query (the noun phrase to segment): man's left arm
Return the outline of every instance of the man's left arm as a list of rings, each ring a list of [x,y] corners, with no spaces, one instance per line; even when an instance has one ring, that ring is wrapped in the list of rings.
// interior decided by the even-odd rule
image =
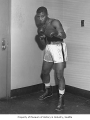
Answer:
[[[57,31],[55,35],[57,37],[61,39],[65,39],[66,37],[66,33],[65,33],[63,28],[62,25],[59,20],[54,20],[52,24],[56,30]]]

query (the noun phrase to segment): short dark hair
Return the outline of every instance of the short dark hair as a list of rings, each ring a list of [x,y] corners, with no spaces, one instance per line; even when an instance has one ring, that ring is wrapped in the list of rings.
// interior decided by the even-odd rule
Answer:
[[[47,14],[48,14],[47,9],[46,7],[42,6],[38,8],[36,12],[37,14],[43,12]]]

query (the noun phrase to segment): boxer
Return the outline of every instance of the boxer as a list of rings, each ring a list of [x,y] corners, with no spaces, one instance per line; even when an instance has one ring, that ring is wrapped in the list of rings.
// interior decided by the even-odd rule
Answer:
[[[54,68],[56,75],[56,77],[58,81],[58,88],[59,98],[56,110],[59,111],[63,109],[64,107],[64,100],[65,86],[64,71],[67,59],[67,49],[66,44],[63,39],[67,38],[66,37],[66,33],[65,33],[62,25],[60,21],[56,19],[50,18],[48,16],[48,12],[46,7],[42,6],[37,9],[35,17],[35,22],[36,24],[39,37],[42,41],[45,40],[46,40],[46,46],[44,52],[43,62],[42,66],[41,77],[42,80],[45,85],[45,93],[39,97],[39,100],[43,100],[47,98],[52,96],[53,94],[52,88],[50,82],[50,73],[54,64]]]

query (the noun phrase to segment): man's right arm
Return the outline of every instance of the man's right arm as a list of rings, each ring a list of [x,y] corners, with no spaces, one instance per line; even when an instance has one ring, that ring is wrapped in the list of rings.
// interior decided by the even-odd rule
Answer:
[[[37,27],[37,29],[38,37],[41,39],[39,40],[44,40],[45,38],[44,30],[42,26],[41,25],[40,21],[37,16],[36,14],[35,16],[34,20],[35,18],[35,23]]]

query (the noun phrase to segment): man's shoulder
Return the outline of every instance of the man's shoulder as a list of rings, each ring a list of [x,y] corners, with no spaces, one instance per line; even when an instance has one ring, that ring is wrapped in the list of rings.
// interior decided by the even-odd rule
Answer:
[[[59,26],[57,25],[62,26],[61,22],[57,19],[51,19],[51,22],[53,26]]]
[[[52,24],[58,23],[62,24],[61,23],[58,19],[50,18],[50,20]]]

